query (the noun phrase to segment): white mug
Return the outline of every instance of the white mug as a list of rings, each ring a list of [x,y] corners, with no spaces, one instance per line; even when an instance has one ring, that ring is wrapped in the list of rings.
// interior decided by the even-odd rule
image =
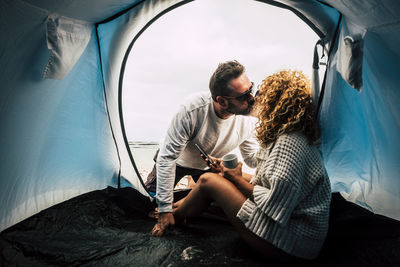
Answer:
[[[222,162],[225,167],[230,169],[234,169],[237,165],[238,163],[238,159],[236,155],[234,154],[228,154],[222,157]]]

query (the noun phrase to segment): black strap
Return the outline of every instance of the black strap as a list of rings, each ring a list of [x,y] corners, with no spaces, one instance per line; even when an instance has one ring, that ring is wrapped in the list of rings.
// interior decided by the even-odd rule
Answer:
[[[318,118],[321,107],[324,94],[326,85],[326,80],[328,68],[329,68],[331,52],[333,51],[334,45],[335,45],[342,18],[342,14],[340,14],[337,26],[333,37],[332,40],[330,48],[328,52],[328,56],[326,68],[324,77],[319,96],[318,103],[316,111],[316,118]]]

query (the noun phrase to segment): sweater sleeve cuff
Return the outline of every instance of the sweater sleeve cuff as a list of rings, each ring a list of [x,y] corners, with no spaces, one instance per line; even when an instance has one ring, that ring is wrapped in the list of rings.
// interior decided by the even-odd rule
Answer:
[[[265,187],[259,185],[255,185],[253,191],[253,195],[254,201],[257,205],[260,208],[264,207],[266,202],[268,201],[268,198],[270,194],[271,190]]]
[[[172,212],[172,204],[170,203],[158,203],[158,211],[159,213]]]
[[[287,182],[276,179],[273,182],[272,186],[272,190],[266,188],[261,186],[255,185],[253,192],[254,200],[256,204],[266,215],[282,225],[286,225],[296,204],[297,194],[298,193],[294,186]]]

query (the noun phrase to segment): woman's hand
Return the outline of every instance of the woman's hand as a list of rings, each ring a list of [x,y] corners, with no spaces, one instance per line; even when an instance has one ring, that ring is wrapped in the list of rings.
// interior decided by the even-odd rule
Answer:
[[[222,160],[218,158],[215,158],[211,156],[208,157],[216,164],[214,166],[202,153],[201,156],[206,163],[211,169],[211,172],[216,173],[221,173],[222,169]]]
[[[250,180],[250,175],[245,173],[244,175],[242,172],[242,164],[240,161],[235,169],[230,169],[226,168],[223,164],[221,164],[222,168],[222,176],[230,181],[248,198],[253,200],[253,195],[254,185],[253,185],[249,182]]]
[[[230,181],[235,184],[235,181],[242,178],[242,162],[239,162],[237,166],[233,169],[226,168],[221,162],[222,172],[222,176],[223,176]]]

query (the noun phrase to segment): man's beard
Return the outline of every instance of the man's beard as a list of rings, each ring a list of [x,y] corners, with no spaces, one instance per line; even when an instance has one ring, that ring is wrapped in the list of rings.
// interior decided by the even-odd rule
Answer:
[[[237,115],[249,115],[253,109],[254,107],[254,101],[250,102],[248,102],[248,107],[244,109],[241,109],[235,106],[230,102],[228,102],[228,106],[226,110],[229,113]]]

